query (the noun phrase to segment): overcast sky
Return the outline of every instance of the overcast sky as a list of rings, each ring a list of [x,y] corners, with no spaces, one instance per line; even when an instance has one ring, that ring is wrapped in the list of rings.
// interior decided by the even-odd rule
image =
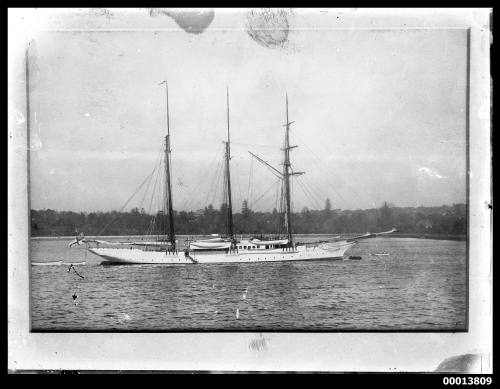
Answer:
[[[98,32],[46,32],[37,36],[32,58],[31,101],[32,112],[31,145],[31,208],[82,211],[118,210],[153,169],[165,134],[165,89],[158,85],[164,78],[169,81],[174,209],[196,210],[211,203],[218,208],[221,200],[213,188],[226,134],[226,86],[229,86],[232,147],[232,175],[235,212],[245,197],[254,209],[271,210],[275,205],[274,176],[250,157],[246,150],[251,150],[279,168],[285,121],[285,93],[288,93],[292,143],[300,146],[292,151],[292,162],[297,170],[307,172],[293,186],[294,209],[323,207],[326,198],[330,198],[333,208],[358,209],[378,207],[385,201],[401,206],[435,206],[466,201],[466,186],[466,30],[290,30],[285,47],[264,47],[248,35],[243,17],[236,18],[241,28],[223,31],[223,19],[216,14],[211,24],[202,34],[191,34],[179,28],[172,19],[165,19],[170,31]],[[143,205],[138,197],[127,208]]]

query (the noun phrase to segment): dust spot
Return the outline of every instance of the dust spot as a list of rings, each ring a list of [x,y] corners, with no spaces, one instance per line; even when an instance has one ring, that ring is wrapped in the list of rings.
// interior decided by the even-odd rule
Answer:
[[[20,111],[16,109],[14,109],[10,112],[13,119],[17,125],[18,125],[22,124],[26,122],[26,119],[23,113]]]
[[[170,9],[158,8],[152,8],[150,11],[150,17],[156,17],[160,15],[165,15],[174,19],[178,26],[188,33],[199,34],[203,32],[210,25],[213,20],[215,15],[213,10],[193,11],[174,11]]]
[[[435,372],[445,372],[468,373],[480,373],[483,371],[488,370],[488,365],[489,359],[487,356],[479,354],[463,354],[465,355],[454,356],[446,359],[436,368]]]
[[[418,173],[426,177],[434,178],[439,179],[448,178],[444,176],[443,176],[435,169],[427,167],[421,167],[418,169]]]
[[[249,348],[254,351],[263,351],[267,349],[267,340],[261,333],[257,338],[251,339],[249,343]]]
[[[270,48],[283,48],[288,40],[289,29],[288,12],[284,10],[279,10],[263,9],[261,10],[251,10],[247,15],[247,32],[250,37],[262,46]]]
[[[37,151],[41,149],[42,149],[43,145],[39,137],[35,134],[34,139],[31,141],[30,148],[31,151]]]
[[[89,10],[89,13],[93,16],[101,17],[105,17],[108,21],[109,20],[115,17],[114,16],[108,9],[104,8],[93,8]]]
[[[119,317],[119,321],[123,322],[124,321],[130,321],[132,319],[131,316],[126,313],[120,313],[118,319]]]

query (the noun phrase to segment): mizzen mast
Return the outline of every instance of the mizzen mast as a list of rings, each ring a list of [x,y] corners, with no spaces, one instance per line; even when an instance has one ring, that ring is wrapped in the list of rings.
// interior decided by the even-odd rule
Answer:
[[[231,157],[230,150],[230,136],[229,113],[229,89],[227,88],[226,100],[227,106],[227,141],[223,143],[225,143],[226,150],[225,155],[225,166],[226,164],[225,172],[226,186],[227,194],[227,201],[226,205],[227,209],[226,223],[227,231],[228,236],[233,244],[235,243],[233,218],[232,209],[231,179],[230,172],[230,161]]]
[[[169,227],[168,236],[168,240],[170,243],[170,248],[172,251],[176,251],[176,242],[175,235],[174,218],[172,197],[171,180],[171,173],[170,169],[171,163],[170,132],[169,119],[169,109],[168,88],[168,84],[166,80],[163,80],[159,85],[165,84],[166,90],[166,103],[167,125],[167,134],[165,137],[165,201],[164,206],[165,210],[164,213],[167,213]]]
[[[299,146],[290,146],[289,133],[291,124],[295,122],[289,122],[288,111],[288,97],[286,93],[286,122],[284,125],[286,129],[285,132],[285,144],[283,149],[284,153],[283,173],[284,185],[285,208],[286,228],[287,232],[288,246],[292,248],[294,244],[293,239],[292,219],[291,204],[290,176],[304,174],[304,172],[293,172],[291,168],[290,157],[290,150]]]

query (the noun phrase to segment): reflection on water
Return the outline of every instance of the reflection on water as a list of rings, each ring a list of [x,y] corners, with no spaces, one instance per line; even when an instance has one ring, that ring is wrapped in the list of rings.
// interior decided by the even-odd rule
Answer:
[[[82,247],[69,249],[65,239],[32,239],[31,262],[86,262],[77,266],[78,273],[86,278],[79,277],[65,265],[31,266],[32,306],[32,326],[34,330],[286,330],[464,330],[466,326],[466,242],[391,238],[377,238],[363,241],[348,251],[345,256],[359,255],[363,260],[189,265],[174,266],[151,265],[102,266],[100,258],[88,252]],[[377,257],[369,254],[386,250],[390,256]]]

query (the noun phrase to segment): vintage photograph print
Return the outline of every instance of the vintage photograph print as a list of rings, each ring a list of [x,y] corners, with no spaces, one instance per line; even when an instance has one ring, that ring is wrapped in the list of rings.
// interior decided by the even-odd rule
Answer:
[[[54,27],[38,32],[26,45],[27,124],[29,133],[30,312],[31,332],[120,332],[316,331],[327,332],[360,331],[468,331],[468,194],[470,31],[466,28],[342,28],[336,13],[283,9],[185,11],[161,9],[134,11],[151,21],[150,28],[67,26],[71,11]],[[113,13],[98,15],[112,23]]]

